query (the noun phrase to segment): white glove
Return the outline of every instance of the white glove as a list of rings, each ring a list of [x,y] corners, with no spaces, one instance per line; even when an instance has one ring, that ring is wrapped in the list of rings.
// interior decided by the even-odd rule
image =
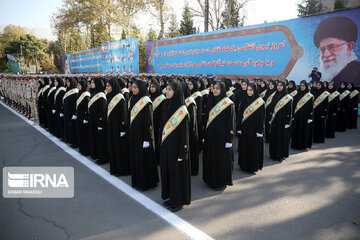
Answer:
[[[240,130],[236,132],[241,135],[242,133],[242,131]]]
[[[338,114],[334,113],[332,114],[335,116]]]
[[[143,148],[147,148],[151,146],[150,145],[149,142],[145,141],[143,143]]]
[[[53,109],[52,112],[54,115],[56,112],[56,110]]]
[[[62,113],[59,114],[60,117],[64,117],[64,114]]]
[[[290,126],[291,125],[285,124],[285,128],[289,128]]]
[[[321,116],[321,118],[325,118],[325,116]]]
[[[84,119],[83,121],[83,125],[84,124],[88,123],[88,121]]]
[[[310,123],[314,120],[310,119],[308,119],[307,123],[309,124]]]
[[[202,143],[204,143],[205,139],[202,139]]]
[[[102,127],[97,127],[99,128],[96,130],[100,131],[104,129]]]
[[[269,125],[271,125],[271,121],[269,121]]]
[[[74,114],[71,119],[72,120],[76,120],[77,118],[76,114],[75,116]]]
[[[256,137],[263,137],[263,134],[259,133],[256,133]]]
[[[183,159],[178,158],[178,162],[179,162],[183,161]]]
[[[354,110],[358,110],[358,108],[354,108]]]
[[[231,148],[232,147],[232,143],[226,143],[225,148]]]
[[[124,132],[120,132],[120,137],[122,137],[127,133]]]

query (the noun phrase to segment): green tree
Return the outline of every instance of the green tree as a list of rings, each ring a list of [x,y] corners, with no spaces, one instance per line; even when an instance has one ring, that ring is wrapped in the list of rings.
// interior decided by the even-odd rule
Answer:
[[[233,27],[243,26],[244,22],[244,16],[240,21],[240,9],[241,7],[239,3],[235,0],[225,0],[225,8],[223,12],[222,13],[222,19],[220,27],[220,29],[235,28]]]
[[[170,25],[168,31],[169,32],[165,35],[169,38],[172,38],[180,36],[179,28],[178,23],[176,17],[176,15],[175,14],[171,14],[170,21]]]
[[[150,28],[148,33],[147,36],[147,41],[152,41],[157,40],[157,35],[155,30],[151,28]]]
[[[334,5],[334,10],[340,9],[344,9],[345,7],[344,1],[342,0],[335,0]]]
[[[182,18],[179,31],[182,36],[193,34],[197,33],[196,32],[196,28],[193,25],[193,16],[188,5],[189,4],[186,4],[183,11]]]
[[[323,7],[322,2],[319,2],[315,0],[303,0],[301,4],[297,4],[298,8],[298,16],[301,17],[309,16],[310,15],[320,13],[323,11]]]
[[[124,29],[122,30],[121,39],[126,39],[126,34]]]

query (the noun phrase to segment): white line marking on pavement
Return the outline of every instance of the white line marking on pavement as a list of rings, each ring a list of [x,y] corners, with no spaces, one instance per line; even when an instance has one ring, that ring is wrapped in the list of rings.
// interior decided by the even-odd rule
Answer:
[[[143,194],[134,189],[124,182],[116,177],[112,176],[109,172],[104,169],[88,159],[75,150],[70,147],[56,137],[47,132],[46,130],[39,126],[33,126],[34,122],[28,119],[2,102],[0,102],[2,106],[3,106],[16,115],[32,126],[44,135],[61,148],[71,156],[80,162],[105,180],[124,193],[142,205],[146,208],[160,217],[192,239],[197,240],[213,240],[213,238],[209,236],[205,233],[195,227],[181,218],[171,212]]]

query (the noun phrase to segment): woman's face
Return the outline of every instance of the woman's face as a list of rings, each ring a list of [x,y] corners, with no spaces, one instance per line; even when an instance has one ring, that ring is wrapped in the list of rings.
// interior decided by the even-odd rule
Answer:
[[[277,84],[277,89],[279,92],[284,90],[282,89],[284,88],[282,84],[280,83]]]
[[[190,90],[191,91],[192,91],[194,87],[192,82],[190,81],[188,82],[188,86]]]
[[[131,87],[131,92],[132,90],[133,95],[137,95],[139,93],[139,89],[137,85],[134,83],[133,83]]]
[[[164,81],[161,80],[160,83],[161,86],[164,86],[165,82],[164,84]]]
[[[56,79],[54,82],[54,86],[57,87],[58,85],[58,81]]]
[[[156,92],[156,88],[155,85],[151,84],[150,87],[150,91],[151,93],[155,93]]]
[[[317,83],[316,87],[319,91],[322,87],[323,86],[319,83]]]
[[[269,85],[269,89],[272,90],[273,90],[275,86],[273,85],[275,84],[271,83]]]
[[[49,85],[53,85],[51,84],[53,83],[51,79],[49,79]]]
[[[79,82],[77,85],[78,90],[81,91],[82,90],[82,86]]]
[[[171,99],[172,98],[174,93],[172,88],[168,85],[166,89],[166,97],[167,99]]]
[[[208,85],[208,80],[206,79],[205,78],[204,83],[207,87]]]
[[[67,87],[70,87],[70,81],[67,80],[66,83]]]
[[[201,84],[198,80],[197,85],[199,90],[201,88]]]
[[[343,88],[345,88],[345,84],[343,83],[341,83],[340,87]]]
[[[329,84],[328,88],[331,89],[335,88],[334,87],[333,84]]]
[[[264,82],[260,82],[262,83],[260,84],[263,89],[265,87],[265,83]]]
[[[301,83],[300,85],[300,89],[301,91],[305,91],[306,87],[304,83]]]
[[[91,89],[95,89],[95,82],[92,80],[91,79],[91,84],[90,85]]]
[[[106,90],[109,94],[110,93],[113,91],[112,86],[108,83],[106,83]]]
[[[249,85],[247,88],[247,93],[249,97],[250,95],[250,97],[254,95],[254,91]]]
[[[289,83],[288,87],[291,88],[295,87],[294,86],[292,82],[290,83]]]
[[[247,90],[247,84],[248,83],[245,82],[241,83],[242,90]]]
[[[213,88],[213,94],[215,97],[220,95],[221,92],[219,84],[215,84]]]
[[[351,83],[350,85],[349,83],[347,86],[347,89],[351,89],[352,87]]]

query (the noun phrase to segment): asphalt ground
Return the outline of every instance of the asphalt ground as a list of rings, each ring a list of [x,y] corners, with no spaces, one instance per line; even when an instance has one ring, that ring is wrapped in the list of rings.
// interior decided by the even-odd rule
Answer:
[[[266,239],[273,240],[306,239],[327,240],[332,239],[351,240],[360,239],[360,130],[356,129],[336,134],[336,139],[326,139],[325,144],[314,144],[312,149],[304,152],[290,150],[290,157],[281,163],[270,160],[266,143],[264,169],[252,175],[239,171],[236,152],[233,176],[234,185],[222,191],[215,191],[207,187],[201,179],[201,165],[200,175],[192,178],[192,203],[175,215],[213,239],[260,240]],[[76,154],[72,156],[61,147],[0,104],[0,168],[12,166],[70,166],[74,168],[75,182],[75,198],[37,199],[22,199],[0,198],[0,239],[169,239],[173,240],[194,238],[199,239],[182,231],[183,224],[171,224],[159,215],[159,207],[153,208],[138,202],[79,161]],[[156,188],[142,193],[155,203],[162,204],[160,186]],[[130,185],[130,176],[118,178]],[[109,164],[100,166],[108,172]],[[164,208],[162,214],[168,214]]]

